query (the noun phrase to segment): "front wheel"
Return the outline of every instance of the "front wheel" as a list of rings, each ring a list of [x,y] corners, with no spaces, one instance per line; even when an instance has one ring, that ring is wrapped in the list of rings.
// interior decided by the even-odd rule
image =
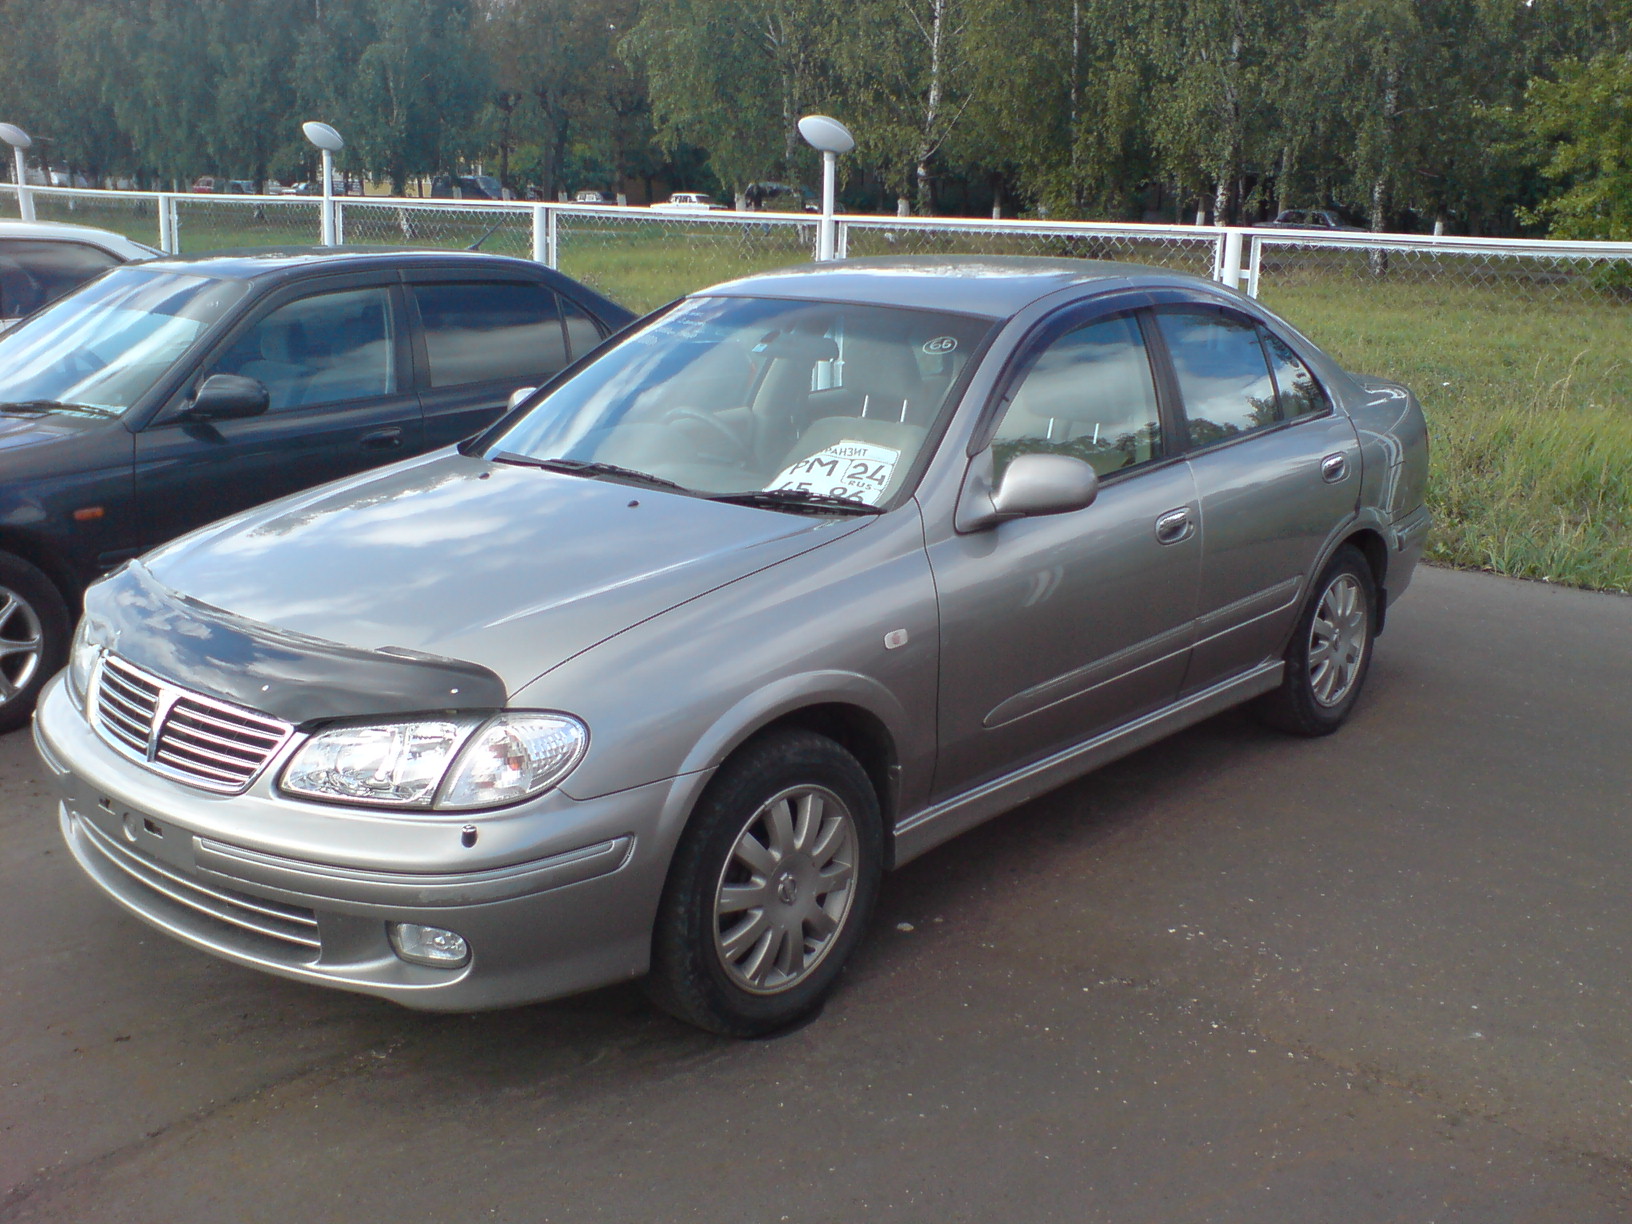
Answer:
[[[1286,667],[1281,687],[1261,699],[1257,709],[1266,722],[1282,730],[1307,737],[1331,734],[1346,720],[1359,696],[1371,659],[1376,629],[1376,584],[1368,562],[1359,551],[1347,545],[1338,551],[1316,584],[1295,629],[1285,657]]]
[[[746,746],[723,766],[705,793],[676,851],[654,929],[651,993],[658,1004],[677,1017],[716,1033],[749,1038],[783,1028],[812,1012],[831,989],[868,920],[881,876],[882,836],[878,799],[860,763],[834,741],[807,731],[770,734]]]
[[[72,621],[63,599],[51,581],[38,568],[10,554],[0,553],[0,732],[11,731],[27,722],[44,682],[65,664]]]

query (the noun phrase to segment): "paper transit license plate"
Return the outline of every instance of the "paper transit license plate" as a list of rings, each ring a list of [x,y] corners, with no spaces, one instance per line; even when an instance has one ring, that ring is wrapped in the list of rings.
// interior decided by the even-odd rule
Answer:
[[[831,496],[851,498],[869,505],[877,505],[889,484],[901,455],[898,449],[852,440],[844,440],[835,443],[789,466],[768,485],[768,489],[792,489]]]

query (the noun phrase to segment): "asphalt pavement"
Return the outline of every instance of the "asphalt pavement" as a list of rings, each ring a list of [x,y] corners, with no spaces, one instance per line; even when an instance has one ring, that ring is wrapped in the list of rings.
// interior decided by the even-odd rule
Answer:
[[[651,1012],[636,986],[491,1015],[433,1016],[265,977],[187,950],[126,917],[81,880],[64,847],[26,734],[0,737],[0,1222],[761,1221],[1103,1221],[1379,1224],[1384,1221],[1622,1223],[1632,1217],[1632,819],[1632,599],[1428,570],[1394,610],[1355,719],[1332,740],[1292,741],[1234,712],[1144,751],[942,847],[887,880],[874,931],[824,1014],[795,1032],[748,1044],[710,1038]]]

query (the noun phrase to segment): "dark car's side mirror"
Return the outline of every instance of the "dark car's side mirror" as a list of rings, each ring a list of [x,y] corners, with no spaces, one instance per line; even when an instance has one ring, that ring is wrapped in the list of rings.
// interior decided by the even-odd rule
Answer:
[[[183,419],[201,421],[238,419],[261,415],[268,410],[270,399],[268,389],[259,380],[246,376],[230,374],[214,374],[203,381],[191,403],[182,414]]]
[[[978,531],[1010,519],[1065,513],[1086,508],[1097,498],[1099,484],[1096,472],[1089,464],[1072,456],[1036,453],[1018,455],[1010,462],[996,490],[991,487],[992,463],[989,448],[972,465],[958,504],[954,529],[963,533]]]

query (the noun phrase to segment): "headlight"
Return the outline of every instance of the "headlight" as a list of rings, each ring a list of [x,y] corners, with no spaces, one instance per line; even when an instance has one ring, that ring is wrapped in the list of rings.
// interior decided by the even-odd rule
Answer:
[[[102,650],[91,639],[88,620],[82,619],[74,638],[70,652],[67,671],[67,680],[70,691],[81,709],[85,708],[92,673]]]
[[[400,808],[466,810],[510,805],[543,792],[564,777],[580,758],[589,738],[584,724],[564,714],[508,711],[486,718],[472,716],[332,728],[315,735],[298,750],[282,775],[280,786],[285,792],[315,799]]]

